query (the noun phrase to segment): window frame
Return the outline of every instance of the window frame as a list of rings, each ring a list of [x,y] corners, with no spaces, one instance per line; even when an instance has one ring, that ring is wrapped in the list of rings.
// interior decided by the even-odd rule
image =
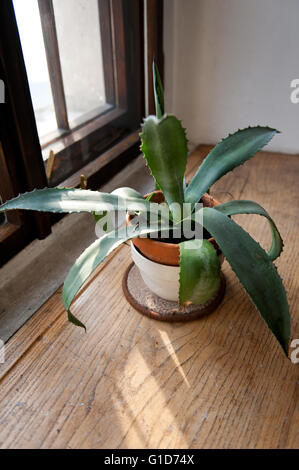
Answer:
[[[141,2],[137,0],[126,0],[98,0],[100,29],[103,55],[104,75],[107,105],[108,110],[71,129],[68,120],[63,87],[63,83],[54,17],[54,12],[52,0],[38,0],[41,14],[42,28],[44,33],[47,59],[50,76],[55,78],[52,90],[57,86],[59,90],[58,96],[54,96],[54,106],[60,116],[62,127],[47,144],[42,146],[44,161],[49,155],[52,150],[55,155],[55,162],[49,183],[50,187],[61,184],[72,174],[85,166],[82,160],[82,147],[98,147],[100,142],[104,145],[96,152],[100,154],[125,137],[121,129],[121,123],[130,120],[131,111],[128,107],[128,97],[130,93],[128,75],[128,61],[132,61],[135,68],[137,86],[134,91],[139,100],[135,107],[135,113],[139,119],[139,123],[144,113],[144,90],[139,86],[143,79],[143,51],[141,47],[143,32],[141,17],[143,12]],[[125,46],[130,40],[137,48],[133,57]],[[67,165],[71,165],[68,174],[63,174]],[[95,159],[97,155],[93,155],[86,164]],[[60,103],[60,108],[56,106],[55,102]],[[52,40],[52,47],[48,46]],[[50,66],[53,61],[53,70]]]
[[[115,104],[112,109],[58,138],[42,150],[40,145],[21,46],[13,6],[12,0],[3,0],[0,4],[0,77],[5,83],[6,101],[4,105],[0,105],[0,118],[4,124],[5,135],[1,138],[3,147],[0,170],[12,191],[4,193],[1,187],[3,201],[26,191],[47,186],[61,185],[69,187],[78,187],[80,183],[80,175],[85,174],[89,189],[97,189],[140,154],[139,131],[139,124],[145,113],[145,93],[144,82],[151,83],[151,67],[145,67],[145,54],[156,59],[162,72],[163,55],[162,50],[162,2],[158,0],[98,0],[101,8],[109,8],[110,19],[113,23],[111,45],[115,52],[113,65],[104,69],[105,80],[113,75],[113,80],[117,82]],[[8,223],[0,227],[0,266],[8,260],[35,238],[45,238],[51,231],[51,226],[62,216],[28,211],[15,211],[7,214]],[[99,138],[103,144],[94,158],[73,169],[66,178],[52,178],[48,184],[41,151],[47,152],[52,148],[58,149],[55,153],[55,163],[62,161],[68,151],[77,156],[85,137],[89,137],[94,135],[94,139]],[[130,32],[129,45],[139,44],[136,54],[138,58],[138,70],[125,60],[124,49],[119,45],[125,43],[119,39],[125,28]],[[126,107],[127,100],[133,101],[138,112],[132,120],[138,122],[136,126],[122,135],[109,134],[109,125],[116,124],[116,128],[132,118]],[[126,90],[126,80],[137,74],[137,89]],[[130,15],[120,15],[119,3],[123,6],[125,1],[130,1]],[[150,34],[157,34],[155,42],[148,41]],[[107,36],[103,25],[101,31],[107,41]],[[112,97],[112,89],[108,90],[108,96]],[[138,26],[130,29],[132,22]],[[2,170],[4,161],[7,170]],[[151,104],[147,109],[153,111]],[[110,47],[108,43],[107,55]]]
[[[5,0],[0,3],[0,75],[5,85],[5,103],[0,105],[1,176],[0,181],[0,187],[3,201],[16,196],[20,193],[38,188],[46,187],[47,183],[44,167],[40,158],[40,149],[34,114],[32,106],[28,82],[11,0]],[[7,214],[7,222],[0,227],[0,266],[2,265],[29,243],[36,238],[45,238],[50,232],[50,218],[48,214],[14,211]]]

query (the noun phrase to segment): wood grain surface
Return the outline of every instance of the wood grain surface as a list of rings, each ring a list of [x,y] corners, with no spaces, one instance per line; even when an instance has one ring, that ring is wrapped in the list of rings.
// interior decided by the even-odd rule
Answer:
[[[81,292],[73,306],[73,311],[87,326],[87,334],[67,322],[58,291],[14,336],[6,346],[6,362],[0,365],[0,448],[288,448],[299,447],[298,366],[286,358],[226,262],[223,267],[227,281],[227,290],[223,302],[213,314],[195,322],[167,324],[149,319],[135,311],[127,302],[121,290],[122,275],[130,262],[130,248],[124,245],[99,268]],[[276,263],[286,288],[292,316],[292,338],[299,338],[298,283],[298,206],[299,156],[260,152],[255,158],[226,176],[211,191],[220,200],[244,198],[258,201],[274,217],[285,243],[283,254]],[[270,236],[268,225],[260,216],[239,216],[234,218],[265,246],[269,248]],[[189,158],[188,171],[189,177],[210,147],[202,146]]]

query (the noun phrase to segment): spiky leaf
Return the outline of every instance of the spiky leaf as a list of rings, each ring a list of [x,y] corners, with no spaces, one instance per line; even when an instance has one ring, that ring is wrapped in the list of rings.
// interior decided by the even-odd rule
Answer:
[[[235,200],[223,203],[215,207],[215,209],[223,214],[227,215],[244,214],[255,214],[260,215],[266,217],[269,223],[271,231],[272,237],[272,241],[271,246],[268,252],[268,255],[272,261],[276,259],[281,253],[283,248],[283,241],[277,228],[274,222],[264,208],[258,204],[252,201],[244,200]]]
[[[106,232],[108,231],[110,227],[114,228],[115,224],[115,218],[113,218],[112,214],[107,212],[108,211],[100,211],[96,212],[93,212],[93,215],[96,222],[98,222],[103,219],[105,218],[105,222],[106,223],[102,224],[102,230]],[[114,190],[110,193],[119,196],[123,198],[133,197],[137,197],[139,199],[143,199],[142,195],[137,191],[129,187],[122,187]]]
[[[205,192],[220,178],[228,172],[247,161],[258,151],[267,144],[278,131],[268,127],[262,127],[258,126],[239,130],[235,133],[229,136],[216,145],[204,160],[186,190],[185,195],[186,202],[197,203]]]
[[[216,252],[211,243],[206,240],[199,240],[196,239],[180,243],[180,276],[179,299],[180,304],[192,303],[195,304],[202,304],[209,300],[218,291],[220,283],[220,263]]]
[[[89,246],[79,257],[69,272],[64,284],[62,296],[64,306],[68,313],[69,320],[76,325],[85,327],[70,311],[70,306],[77,293],[87,279],[97,267],[113,250],[126,241],[145,234],[158,232],[159,227],[147,227],[129,226],[127,227],[122,227],[117,230],[104,235]]]
[[[116,194],[103,193],[96,191],[76,189],[74,188],[43,188],[45,189],[35,190],[21,195],[4,203],[0,208],[0,212],[16,209],[24,209],[40,211],[65,213],[82,212],[99,212],[107,210],[115,210],[124,211],[128,210],[149,212],[156,213],[162,211],[162,216],[168,218],[168,211],[160,205],[148,202],[135,192],[135,195],[127,197],[122,197]]]
[[[155,116],[149,116],[144,122],[142,126],[142,132],[140,135],[142,143],[141,148],[152,174],[162,191],[168,204],[177,203],[182,206],[184,199],[184,185],[183,181],[186,168],[187,156],[188,152],[185,131],[180,122],[177,118],[171,115],[165,115],[162,119],[158,120]],[[181,212],[179,206],[178,209],[172,209],[173,216],[176,221],[180,220]]]
[[[164,114],[164,95],[162,83],[158,69],[154,61],[153,63],[153,77],[154,95],[155,99],[156,115],[159,120]]]
[[[290,315],[285,291],[281,280],[274,265],[267,254],[259,244],[243,229],[231,219],[219,211],[212,208],[203,208],[203,225],[211,234],[215,239],[229,263],[270,329],[276,337],[287,356],[288,353],[288,346],[290,334]]]

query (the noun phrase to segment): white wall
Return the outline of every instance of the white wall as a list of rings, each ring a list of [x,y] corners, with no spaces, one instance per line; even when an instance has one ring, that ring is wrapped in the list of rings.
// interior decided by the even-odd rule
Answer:
[[[299,105],[291,103],[290,96],[291,92],[290,83],[295,78],[299,78],[299,0],[164,0],[164,34],[166,111],[174,113],[182,119],[190,140],[196,144],[217,142],[231,132],[249,125],[267,125],[277,128],[282,132],[267,146],[267,150],[295,153],[299,153]]]

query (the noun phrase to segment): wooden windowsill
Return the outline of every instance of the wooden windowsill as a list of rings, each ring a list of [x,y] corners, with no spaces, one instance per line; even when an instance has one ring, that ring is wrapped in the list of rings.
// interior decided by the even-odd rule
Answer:
[[[6,344],[5,364],[0,364],[0,446],[4,448],[298,448],[298,396],[296,392],[298,368],[285,357],[226,262],[223,268],[227,281],[226,296],[217,311],[204,319],[184,324],[170,324],[158,322],[142,316],[127,303],[121,291],[122,276],[130,260],[129,246],[122,246],[97,269],[73,305],[73,311],[87,326],[87,334],[68,323],[62,305],[60,288],[40,309]],[[283,254],[276,263],[286,288],[293,322],[292,338],[298,338],[298,241],[297,192],[299,161],[298,156],[260,152],[254,159],[224,177],[213,189],[217,199],[227,200],[231,197],[256,200],[274,217],[285,243]],[[266,223],[260,216],[237,216],[237,220],[265,247],[269,247],[270,235]],[[192,174],[208,150],[209,146],[202,146],[188,158],[188,175]]]

